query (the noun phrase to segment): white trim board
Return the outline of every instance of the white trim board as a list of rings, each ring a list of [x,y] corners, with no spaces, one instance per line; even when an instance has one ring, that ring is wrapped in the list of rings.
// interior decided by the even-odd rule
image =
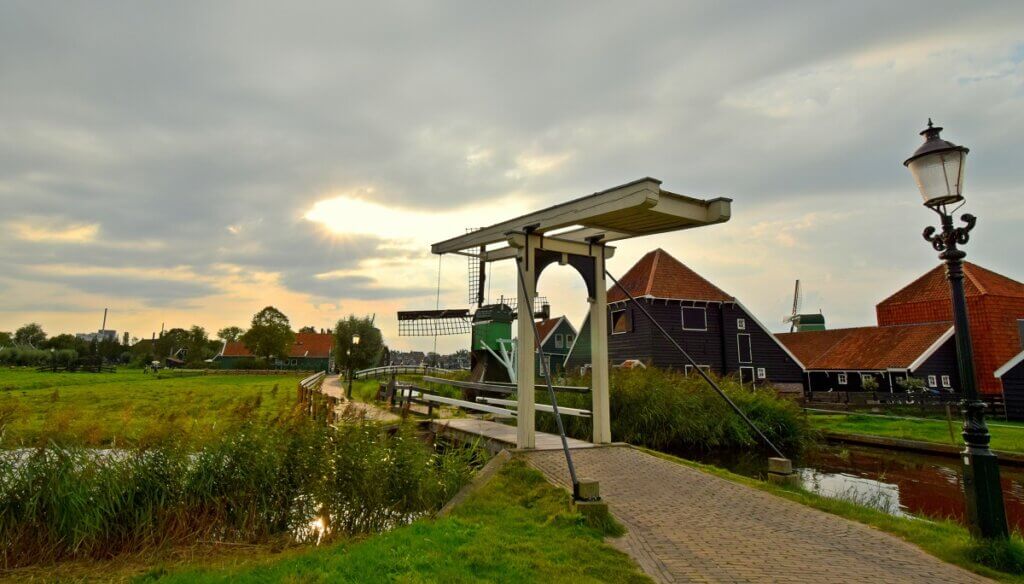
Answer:
[[[944,333],[927,349],[907,367],[908,372],[912,373],[937,351],[939,347],[947,341],[953,336],[954,330],[951,325],[950,328]]]
[[[1024,351],[1022,351],[994,372],[995,378],[1000,378],[1024,360]]]

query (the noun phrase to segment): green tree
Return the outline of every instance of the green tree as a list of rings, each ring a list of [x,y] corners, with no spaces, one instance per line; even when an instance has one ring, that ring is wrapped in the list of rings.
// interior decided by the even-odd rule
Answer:
[[[190,340],[190,332],[181,328],[173,328],[164,332],[161,336],[157,338],[153,352],[156,359],[161,361],[166,357],[173,357],[181,348],[187,348]]]
[[[11,347],[14,343],[13,337],[10,332],[6,332],[0,331],[0,347]]]
[[[379,363],[384,349],[384,345],[381,331],[374,326],[373,321],[369,316],[361,318],[351,315],[346,319],[339,320],[335,329],[336,362],[340,370],[358,370],[375,366]],[[353,340],[354,335],[359,335],[359,343],[354,345]]]
[[[34,322],[25,325],[16,330],[14,338],[15,344],[22,345],[26,345],[33,348],[37,348],[46,340],[47,336],[40,324]]]
[[[316,333],[317,331],[316,327],[310,326],[304,326],[299,329],[298,333]]]
[[[220,329],[217,333],[217,337],[223,341],[230,342],[234,342],[239,340],[245,332],[241,327],[234,326],[231,326]]]
[[[249,350],[258,357],[266,359],[276,356],[283,357],[287,354],[295,340],[295,334],[291,329],[289,319],[281,312],[272,306],[268,306],[254,315],[249,330],[242,335],[241,339]]]

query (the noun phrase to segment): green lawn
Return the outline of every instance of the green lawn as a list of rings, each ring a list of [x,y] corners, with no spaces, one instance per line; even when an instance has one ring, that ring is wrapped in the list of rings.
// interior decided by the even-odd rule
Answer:
[[[954,416],[953,423],[953,434],[955,442],[951,440],[948,420],[917,419],[913,420],[875,417],[855,414],[811,414],[809,418],[813,426],[821,431],[878,436],[957,445],[962,447],[961,428],[961,421]],[[989,428],[992,436],[991,447],[996,450],[1024,453],[1024,425],[997,421]]]
[[[158,567],[139,580],[146,582],[188,583],[199,582],[446,582],[650,582],[629,557],[604,544],[601,533],[584,525],[580,515],[568,512],[569,498],[565,491],[552,486],[520,460],[511,460],[491,482],[477,492],[445,519],[420,521],[384,534],[353,543],[335,544],[304,554],[232,568],[196,569],[169,572]]]
[[[272,414],[294,402],[297,376],[210,375],[182,377],[146,375],[137,370],[126,370],[111,374],[69,373],[37,373],[28,369],[0,369],[0,437],[4,446],[32,445],[51,439],[72,441],[94,446],[104,446],[157,439],[172,433],[200,440],[215,433],[233,418],[254,414]]]

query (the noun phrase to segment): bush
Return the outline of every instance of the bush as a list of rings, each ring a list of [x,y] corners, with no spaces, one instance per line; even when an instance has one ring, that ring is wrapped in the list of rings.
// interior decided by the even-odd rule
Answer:
[[[757,447],[766,448],[758,436],[703,379],[695,375],[688,376],[675,372],[648,368],[612,371],[610,382],[611,427],[613,439],[668,452],[683,452],[694,449],[707,450],[718,448],[731,449]],[[748,389],[731,377],[717,380],[721,388],[746,414],[757,427],[785,453],[790,455],[813,441],[812,430],[796,403],[777,396],[773,389]],[[567,434],[588,441],[592,435],[590,418],[563,416]],[[560,406],[591,409],[591,394],[558,393]],[[537,428],[549,432],[558,432],[552,414],[537,412]],[[566,381],[571,385],[589,386],[588,378],[571,378]],[[538,402],[548,402],[546,392],[537,392]]]
[[[269,422],[245,421],[197,451],[189,451],[168,432],[144,448],[104,451],[52,445],[30,451],[0,451],[0,565],[9,568],[70,558],[102,558],[169,544],[186,544],[198,541],[257,542],[286,538],[301,540],[321,536],[309,528],[319,518],[335,536],[372,532],[393,527],[441,507],[471,476],[470,450],[437,455],[407,427],[392,435],[365,423],[352,423],[337,430],[317,425],[301,414],[289,414]]]
[[[9,347],[0,349],[0,364],[15,366],[39,366],[52,364],[55,358],[59,365],[66,366],[78,358],[77,352],[70,349],[64,349],[53,352],[48,350],[23,347]]]

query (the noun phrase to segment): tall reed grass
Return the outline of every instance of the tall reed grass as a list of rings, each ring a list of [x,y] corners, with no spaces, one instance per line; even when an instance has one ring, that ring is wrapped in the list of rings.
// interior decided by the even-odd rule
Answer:
[[[0,450],[0,567],[11,568],[74,558],[105,558],[156,547],[209,541],[250,543],[375,532],[406,522],[440,507],[471,477],[474,452],[459,450],[437,454],[406,426],[393,434],[356,420],[335,430],[316,424],[291,412],[272,420],[250,418],[194,451],[172,438],[143,448],[101,451],[54,444],[30,450]]]
[[[612,371],[610,382],[611,427],[613,439],[668,452],[683,452],[692,450],[733,449],[763,447],[763,443],[755,433],[701,377],[677,372],[650,368]],[[759,429],[788,455],[813,442],[814,433],[797,405],[791,401],[777,396],[772,389],[746,389],[735,378],[728,377],[717,380],[721,388],[746,414]],[[588,440],[592,435],[590,418],[563,416],[568,435]],[[558,401],[561,406],[591,409],[591,394],[558,393]],[[549,432],[558,432],[552,414],[537,412],[537,428]],[[570,385],[590,386],[589,378],[571,378],[564,381]],[[538,401],[548,402],[545,392],[537,392]]]

